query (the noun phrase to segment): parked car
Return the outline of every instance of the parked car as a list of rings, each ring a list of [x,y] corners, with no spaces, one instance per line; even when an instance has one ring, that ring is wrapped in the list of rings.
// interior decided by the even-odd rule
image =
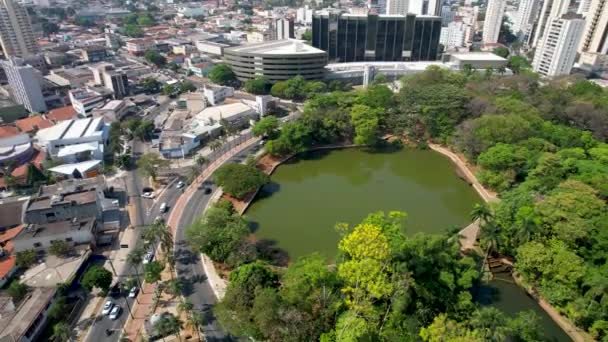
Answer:
[[[146,198],[153,199],[154,197],[154,193],[152,192],[143,192],[141,197]]]
[[[138,290],[137,286],[133,286],[129,292],[128,297],[131,298],[135,298],[137,296]]]
[[[121,310],[121,307],[117,305],[111,310],[109,317],[112,320],[116,320],[120,314]]]
[[[150,251],[151,252],[147,252],[143,259],[143,264],[147,264],[151,262],[152,261],[154,257],[154,253]]]
[[[111,300],[107,300],[103,307],[102,314],[104,315],[108,315],[111,311],[114,306],[113,302]]]
[[[121,291],[121,286],[120,282],[118,282],[113,286],[111,287],[109,291],[109,295],[112,297],[117,297],[120,295]]]
[[[176,188],[180,189],[184,187],[185,185],[186,184],[182,181],[179,181],[176,186]]]

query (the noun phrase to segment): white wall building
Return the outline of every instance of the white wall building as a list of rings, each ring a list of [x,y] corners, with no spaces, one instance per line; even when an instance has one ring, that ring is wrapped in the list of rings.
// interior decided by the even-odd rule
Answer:
[[[497,43],[498,41],[501,26],[506,6],[506,0],[489,0],[486,12],[483,29],[482,42],[485,44],[490,44]]]
[[[579,14],[583,15],[585,17],[589,11],[591,6],[592,0],[581,0],[579,4],[579,6],[576,13]]]
[[[537,47],[540,41],[544,40],[544,36],[552,19],[558,18],[563,15],[567,13],[570,2],[570,0],[544,0],[542,8],[540,14],[536,23],[535,33],[530,42],[531,47]]]
[[[313,10],[307,5],[304,7],[298,8],[296,15],[296,22],[300,24],[307,25],[311,25],[312,23]]]
[[[12,0],[0,0],[0,44],[4,52],[5,56],[12,56],[23,57],[34,54],[38,51],[31,25],[29,17],[25,8]]]
[[[404,15],[408,13],[409,5],[410,0],[387,0],[386,3],[386,14],[391,15]]]
[[[42,149],[46,151],[51,158],[59,158],[67,162],[73,162],[82,159],[90,159],[103,160],[104,146],[107,140],[108,128],[104,123],[102,117],[97,118],[92,118],[78,119],[62,121],[51,127],[39,130],[36,134],[36,144]]]
[[[80,89],[69,90],[69,97],[72,105],[78,114],[82,116],[90,116],[93,109],[101,107],[104,104],[105,100],[104,96],[94,91]]]
[[[4,68],[13,97],[16,102],[22,105],[31,112],[45,112],[47,109],[41,87],[42,81],[42,74],[38,70],[31,66],[27,65],[22,65],[22,60],[18,58],[12,58],[7,61],[0,62],[0,65]]]
[[[447,26],[448,24],[454,20],[454,12],[452,11],[452,7],[449,5],[443,5],[441,9],[442,24],[443,26]]]
[[[208,87],[206,86],[203,91],[203,94],[207,102],[208,103],[213,106],[217,105],[223,102],[225,99],[234,95],[234,88],[230,87],[218,86],[214,86]]]
[[[527,42],[529,38],[536,20],[540,6],[540,0],[521,0],[520,2],[515,20],[513,24],[512,30],[518,37],[520,41]]]
[[[177,15],[180,17],[185,18],[190,18],[195,17],[206,16],[209,14],[207,9],[206,8],[199,5],[200,6],[184,6],[178,7],[177,11]]]
[[[274,40],[282,40],[291,38],[295,38],[294,26],[294,22],[292,20],[282,18],[274,20],[273,24],[275,32]]]
[[[452,49],[465,46],[465,41],[467,30],[467,25],[460,21],[450,22],[446,27],[441,27],[441,33],[439,42],[444,46],[445,50],[452,50]]]
[[[583,32],[585,22],[580,15],[574,14],[565,14],[559,18],[553,19],[548,23],[547,30],[543,40],[539,43],[532,63],[534,71],[545,76],[556,76],[569,74],[574,63],[577,51]]]
[[[584,32],[584,34],[579,47],[579,52],[584,53],[584,52],[606,54],[608,53],[608,0],[592,0],[589,9],[585,18],[586,22]]]

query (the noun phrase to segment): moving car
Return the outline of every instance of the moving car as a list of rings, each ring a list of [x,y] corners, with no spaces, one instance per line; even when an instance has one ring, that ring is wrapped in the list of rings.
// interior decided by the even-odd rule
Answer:
[[[137,286],[133,286],[135,287],[132,287],[128,295],[129,298],[135,298],[137,296],[138,290]]]
[[[179,181],[176,186],[176,188],[180,189],[184,187],[185,185],[186,184],[182,181]]]
[[[143,192],[141,197],[146,198],[153,199],[154,197],[154,196],[153,192]]]
[[[107,300],[103,307],[102,314],[104,315],[108,315],[111,311],[114,306],[113,302],[111,300]]]
[[[167,210],[167,206],[166,202],[162,202],[164,203],[161,203],[160,207],[159,211],[160,209],[160,213],[165,213]]]
[[[151,262],[152,261],[154,257],[154,253],[150,251],[151,252],[147,252],[143,259],[143,264],[147,264]]]
[[[120,314],[121,310],[121,307],[117,305],[111,310],[109,317],[112,321],[113,320],[117,319]]]
[[[212,191],[213,190],[209,187],[205,187],[204,190],[204,194],[210,194]]]

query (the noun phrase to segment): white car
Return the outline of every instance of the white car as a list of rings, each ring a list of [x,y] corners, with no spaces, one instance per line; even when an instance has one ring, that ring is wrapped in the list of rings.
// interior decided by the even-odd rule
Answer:
[[[103,315],[108,315],[111,311],[114,306],[113,302],[109,300],[104,304],[102,312]]]
[[[132,287],[128,295],[129,298],[135,298],[137,296],[138,290],[137,286],[133,286],[135,287]]]
[[[154,257],[154,253],[152,252],[147,252],[143,259],[143,264],[147,264],[151,262],[152,261]]]
[[[141,197],[146,198],[153,199],[154,197],[154,196],[153,192],[144,192]]]
[[[120,313],[121,309],[121,307],[117,305],[118,306],[114,306],[114,307],[111,311],[109,317],[112,321],[113,320],[117,319]]]
[[[185,185],[186,184],[182,181],[179,181],[176,186],[176,188],[180,189],[184,187]]]

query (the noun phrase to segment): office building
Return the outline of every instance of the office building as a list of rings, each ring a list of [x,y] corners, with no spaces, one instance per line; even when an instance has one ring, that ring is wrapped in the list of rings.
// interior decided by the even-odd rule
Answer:
[[[467,32],[468,27],[463,22],[459,21],[455,21],[449,23],[446,27],[442,27],[441,31],[440,42],[444,47],[445,50],[451,50],[456,48],[465,46],[465,40]]]
[[[42,90],[42,73],[30,65],[22,65],[22,60],[19,58],[12,58],[7,61],[0,62],[5,71],[12,94],[15,101],[23,106],[31,112],[46,112],[47,108]]]
[[[586,23],[582,40],[579,47],[579,52],[584,53],[593,53],[608,54],[608,0],[592,0],[589,10],[585,18]]]
[[[294,29],[294,24],[293,20],[282,18],[279,19],[274,19],[273,23],[274,31],[274,40],[283,40],[293,38],[295,38]]]
[[[567,13],[570,2],[570,0],[544,0],[538,19],[536,22],[536,27],[534,28],[533,35],[530,40],[530,47],[537,47],[540,41],[544,39],[544,36],[550,23],[553,19],[558,18]]]
[[[454,20],[454,12],[452,11],[452,7],[449,5],[445,5],[441,7],[441,12],[442,24],[443,26],[447,26],[448,24]]]
[[[36,138],[37,146],[47,154],[51,159],[61,159],[63,162],[70,163],[93,159],[98,160],[103,160],[104,145],[106,142],[108,129],[101,118],[83,118],[63,121],[53,126],[39,130],[36,134]]]
[[[325,72],[324,68],[327,63],[327,52],[306,44],[300,40],[289,39],[289,40],[272,41],[229,48],[224,49],[224,60],[232,69],[239,80],[244,81],[258,77],[264,77],[272,82],[282,81],[300,75],[307,79],[322,79]]]
[[[38,51],[35,41],[29,17],[25,8],[12,0],[0,0],[0,43],[6,56],[10,56],[25,57],[34,54]]]
[[[387,0],[386,3],[386,14],[391,15],[405,15],[408,13],[409,5],[409,0]]]
[[[537,17],[540,3],[540,0],[521,0],[518,9],[516,19],[513,25],[512,30],[517,37],[523,42],[527,42],[532,32],[533,27]]]
[[[411,14],[405,16],[399,15],[379,15],[371,14],[365,15],[337,14],[325,12],[313,15],[312,40],[313,46],[327,52],[330,63],[373,61],[421,61],[437,59],[439,41],[441,30],[441,17],[435,16],[418,16]]]
[[[298,8],[296,15],[296,22],[300,24],[307,25],[313,24],[312,23],[313,10],[307,5],[304,7]]]
[[[574,63],[578,47],[583,33],[585,22],[579,14],[565,14],[558,18],[553,19],[548,23],[547,30],[542,41],[539,42],[533,61],[533,70],[544,76],[556,76],[569,74]]]
[[[91,68],[93,73],[95,84],[100,85],[113,92],[115,99],[121,99],[129,95],[129,89],[128,78],[126,73],[115,69],[113,65],[109,63],[102,63]]]
[[[385,14],[386,12],[387,0],[368,0],[367,4],[368,10],[369,8],[370,13],[377,14]]]
[[[506,0],[489,0],[484,21],[482,40],[483,44],[493,44],[498,42],[499,35],[502,22],[506,7]]]

